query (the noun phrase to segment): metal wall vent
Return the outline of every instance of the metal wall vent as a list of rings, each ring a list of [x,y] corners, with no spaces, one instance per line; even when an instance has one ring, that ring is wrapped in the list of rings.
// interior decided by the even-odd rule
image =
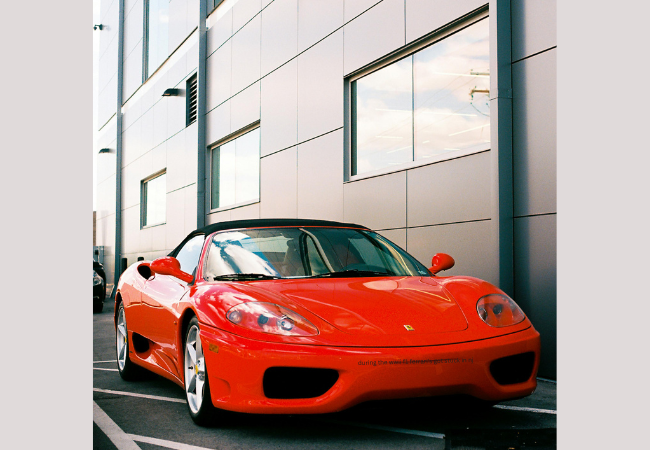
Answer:
[[[187,94],[186,99],[187,103],[186,112],[187,110],[186,119],[186,126],[188,126],[197,120],[198,102],[198,93],[197,76],[196,74],[187,80],[186,85],[186,92]]]

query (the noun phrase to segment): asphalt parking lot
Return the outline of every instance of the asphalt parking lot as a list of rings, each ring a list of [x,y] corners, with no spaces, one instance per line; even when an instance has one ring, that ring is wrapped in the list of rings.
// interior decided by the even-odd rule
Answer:
[[[240,449],[411,449],[556,449],[556,383],[541,380],[535,393],[527,398],[503,403],[490,408],[479,408],[467,399],[451,398],[369,402],[339,413],[323,415],[263,415],[227,414],[208,428],[197,427],[189,416],[183,390],[172,382],[153,374],[142,381],[126,382],[119,377],[116,365],[113,320],[113,302],[107,298],[102,314],[94,314],[93,375],[93,440],[95,449],[175,449],[179,450]]]

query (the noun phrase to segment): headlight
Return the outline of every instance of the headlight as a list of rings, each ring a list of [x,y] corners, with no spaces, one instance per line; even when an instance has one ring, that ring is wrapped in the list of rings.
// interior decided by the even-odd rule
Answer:
[[[525,314],[512,299],[505,295],[499,294],[491,294],[481,297],[477,303],[477,311],[482,320],[491,327],[503,327],[517,324],[524,320]]]
[[[313,336],[319,333],[318,329],[306,319],[298,314],[286,308],[275,304],[262,302],[245,302],[230,308],[226,314],[227,319],[234,324],[253,330],[266,333],[290,336]]]
[[[96,272],[97,271],[93,271],[93,286],[96,286],[102,284],[103,280],[102,279]]]

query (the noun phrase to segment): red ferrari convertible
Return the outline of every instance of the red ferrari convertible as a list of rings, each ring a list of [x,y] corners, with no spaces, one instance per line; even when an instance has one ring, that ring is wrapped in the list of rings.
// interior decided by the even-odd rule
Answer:
[[[444,254],[435,255],[428,269],[399,247],[377,233],[357,224],[312,220],[286,219],[264,219],[216,223],[192,232],[168,257],[135,263],[121,275],[115,300],[115,317],[118,370],[124,380],[133,379],[143,367],[175,382],[185,389],[190,414],[195,423],[204,424],[217,409],[254,413],[322,413],[338,411],[368,400],[456,394],[465,394],[490,402],[523,397],[535,391],[540,349],[539,333],[512,299],[491,283],[467,276],[440,277],[435,274],[453,266],[455,260]]]

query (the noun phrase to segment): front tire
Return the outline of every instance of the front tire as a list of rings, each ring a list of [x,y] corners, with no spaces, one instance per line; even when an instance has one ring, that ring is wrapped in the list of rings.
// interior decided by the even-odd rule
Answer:
[[[126,323],[125,312],[123,303],[120,303],[118,309],[116,332],[116,347],[118,371],[122,379],[127,381],[131,381],[139,379],[142,373],[143,369],[132,362],[129,357],[129,347],[128,331]]]
[[[184,342],[184,370],[185,388],[188,407],[191,418],[197,425],[204,426],[209,425],[217,412],[216,408],[212,404],[202,345],[200,338],[200,329],[198,320],[195,316],[189,323]]]

